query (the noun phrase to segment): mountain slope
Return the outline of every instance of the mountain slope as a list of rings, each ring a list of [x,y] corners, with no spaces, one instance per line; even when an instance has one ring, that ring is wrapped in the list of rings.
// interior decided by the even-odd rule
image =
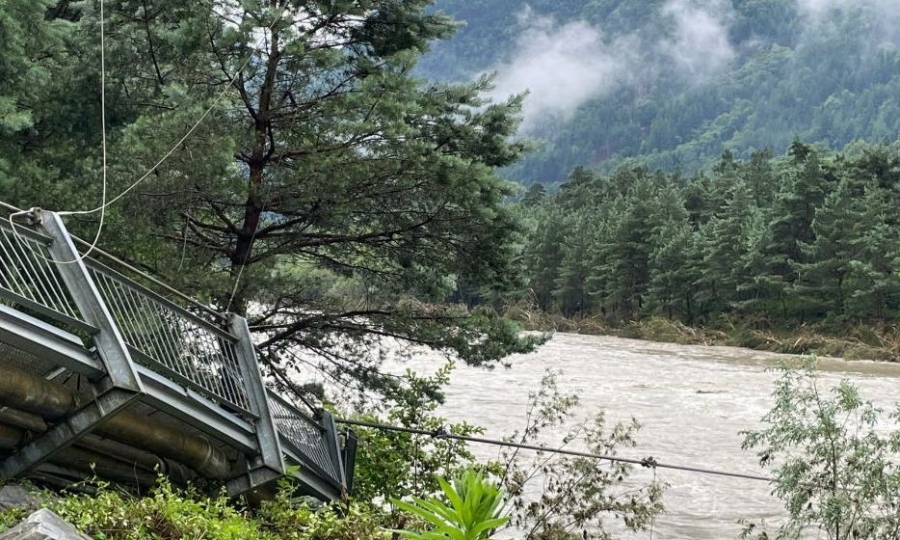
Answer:
[[[743,158],[764,147],[781,154],[795,138],[837,149],[857,139],[878,142],[897,140],[900,122],[900,12],[892,0],[655,0],[644,2],[628,0],[439,0],[436,7],[466,22],[453,39],[435,44],[420,68],[429,77],[448,80],[468,79],[484,72],[496,72],[496,97],[528,90],[522,135],[538,140],[540,148],[509,173],[524,182],[561,180],[574,166],[587,165],[609,171],[631,157],[656,168],[693,170],[714,162],[726,149]]]

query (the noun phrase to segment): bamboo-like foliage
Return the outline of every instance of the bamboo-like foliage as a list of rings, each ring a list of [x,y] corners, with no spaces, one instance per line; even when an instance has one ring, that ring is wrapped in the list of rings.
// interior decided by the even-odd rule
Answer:
[[[510,517],[500,515],[500,507],[504,497],[504,491],[486,480],[482,474],[469,469],[453,480],[452,484],[443,479],[438,479],[445,501],[436,497],[418,498],[411,502],[393,500],[395,505],[424,521],[432,529],[421,532],[410,530],[394,531],[405,537],[414,540],[480,540],[490,538],[493,531],[507,523]]]

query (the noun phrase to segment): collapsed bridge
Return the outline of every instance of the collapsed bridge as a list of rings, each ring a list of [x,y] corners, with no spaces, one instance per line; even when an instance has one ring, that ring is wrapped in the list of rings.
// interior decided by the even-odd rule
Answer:
[[[218,313],[111,257],[83,256],[84,243],[68,233],[59,215],[36,209],[26,214],[28,223],[0,222],[0,479],[28,476],[52,483],[68,483],[92,474],[111,481],[144,485],[153,483],[158,471],[180,482],[203,478],[226,486],[229,494],[237,495],[266,486],[286,475],[293,477],[303,492],[326,501],[339,498],[351,488],[355,441],[351,432],[339,433],[328,411],[302,409],[269,388],[262,377],[246,320],[236,315]]]

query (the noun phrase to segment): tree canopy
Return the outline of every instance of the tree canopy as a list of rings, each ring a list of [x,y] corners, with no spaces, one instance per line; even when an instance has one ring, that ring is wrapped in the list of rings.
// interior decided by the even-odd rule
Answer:
[[[541,141],[539,148],[510,170],[523,182],[559,182],[576,166],[591,166],[609,173],[634,158],[653,169],[696,171],[713,165],[726,149],[745,160],[757,149],[769,148],[780,155],[797,138],[837,150],[853,141],[892,142],[900,131],[900,80],[895,76],[900,62],[900,38],[896,8],[891,2],[802,2],[795,0],[730,0],[702,2],[687,0],[438,0],[437,7],[467,23],[453,38],[438,43],[422,62],[423,73],[447,80],[466,80],[475,74],[496,72],[505,92],[530,91],[535,120],[527,123],[528,135]],[[562,103],[570,103],[565,114],[556,114]]]
[[[462,85],[432,83],[412,75],[416,62],[430,41],[448,36],[455,28],[450,18],[429,11],[427,0],[282,0],[179,2],[168,0],[123,0],[104,4],[110,194],[133,190],[110,206],[100,244],[219,308],[245,314],[271,364],[309,362],[339,378],[348,374],[375,383],[377,362],[411,344],[434,348],[473,363],[488,363],[533,346],[533,339],[520,339],[514,327],[485,307],[488,296],[467,294],[468,305],[450,303],[461,286],[487,294],[511,284],[510,249],[518,225],[503,200],[514,191],[494,170],[515,162],[523,146],[507,141],[517,127],[518,99],[486,104],[481,96],[489,80]],[[0,88],[0,127],[7,133],[0,148],[0,198],[20,206],[71,210],[97,207],[101,195],[99,3],[5,0],[0,29],[13,35],[3,60],[4,86]],[[94,232],[98,212],[71,224],[78,230]]]
[[[658,315],[690,324],[716,323],[721,318],[736,317],[779,326],[810,322],[894,324],[900,312],[900,277],[897,272],[900,250],[896,216],[889,209],[897,205],[898,146],[854,145],[836,155],[796,141],[787,155],[777,158],[760,151],[747,160],[737,160],[727,151],[712,170],[687,177],[677,174],[650,173],[645,167],[622,168],[608,176],[577,168],[555,193],[518,207],[530,226],[522,253],[528,296],[538,308],[568,316],[598,316],[614,323]]]

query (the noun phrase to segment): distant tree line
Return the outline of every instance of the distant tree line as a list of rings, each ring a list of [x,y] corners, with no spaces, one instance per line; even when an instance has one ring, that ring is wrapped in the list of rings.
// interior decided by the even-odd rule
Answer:
[[[539,185],[532,186],[519,204],[529,229],[520,260],[527,277],[527,293],[538,308],[568,316],[600,316],[612,322],[657,315],[698,325],[731,315],[784,323],[826,321],[892,321],[900,315],[900,219],[900,160],[897,147],[854,145],[841,154],[830,154],[795,140],[786,156],[776,159],[767,150],[755,151],[749,159],[739,160],[727,151],[710,171],[689,177],[650,171],[643,167],[622,168],[607,176],[578,167],[552,195]]]

